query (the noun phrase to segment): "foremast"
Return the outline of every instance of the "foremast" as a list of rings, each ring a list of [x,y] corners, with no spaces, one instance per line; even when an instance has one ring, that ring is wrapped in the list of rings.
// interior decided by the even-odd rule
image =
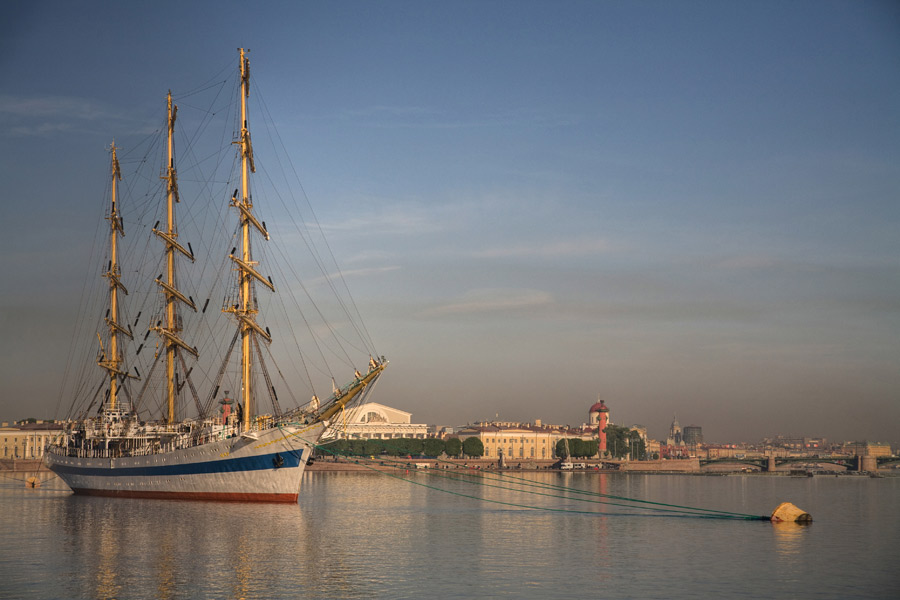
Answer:
[[[109,280],[109,313],[105,320],[109,331],[108,342],[108,352],[103,351],[101,339],[101,355],[97,364],[107,372],[109,383],[109,397],[107,406],[108,410],[115,410],[118,398],[119,378],[134,377],[129,375],[120,368],[124,361],[119,351],[118,336],[120,334],[133,339],[131,331],[123,327],[119,322],[119,303],[118,294],[120,290],[127,296],[127,290],[120,280],[121,272],[118,261],[118,248],[117,241],[119,236],[124,236],[124,224],[118,212],[117,195],[118,190],[117,183],[122,180],[115,142],[111,146],[111,201],[109,218],[110,224],[110,258],[108,271],[102,275]]]
[[[166,264],[165,279],[159,278],[155,280],[165,297],[165,326],[159,324],[151,328],[158,333],[164,342],[166,358],[166,382],[167,422],[171,424],[175,421],[175,412],[177,389],[175,374],[177,353],[182,349],[197,358],[198,351],[182,340],[179,335],[181,328],[178,319],[177,305],[181,302],[196,313],[197,309],[193,301],[176,287],[176,251],[194,262],[194,257],[191,251],[183,247],[177,240],[178,236],[175,217],[175,204],[180,202],[178,191],[174,152],[174,128],[177,112],[177,106],[173,104],[171,90],[167,96],[167,164],[166,171],[162,179],[167,182],[167,196],[166,227],[164,231],[155,226],[152,231],[165,243],[165,260]]]

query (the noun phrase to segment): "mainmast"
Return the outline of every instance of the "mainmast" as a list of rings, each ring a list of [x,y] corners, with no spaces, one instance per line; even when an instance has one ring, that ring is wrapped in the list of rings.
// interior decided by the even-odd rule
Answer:
[[[177,302],[182,302],[196,312],[196,307],[193,301],[177,289],[175,278],[175,252],[178,251],[193,262],[194,255],[177,242],[178,235],[175,220],[175,204],[179,202],[174,154],[174,126],[178,107],[173,104],[171,90],[167,96],[168,147],[168,162],[165,175],[161,178],[167,181],[167,211],[165,232],[157,229],[158,223],[152,231],[166,243],[165,255],[166,261],[165,281],[159,278],[155,280],[165,295],[165,327],[156,326],[152,328],[165,340],[166,369],[167,423],[175,422],[175,400],[177,392],[175,377],[176,354],[179,348],[185,350],[196,358],[198,354],[197,350],[183,341],[178,334],[181,330],[177,314]]]
[[[269,235],[265,227],[253,215],[249,187],[249,174],[255,170],[247,116],[247,99],[249,95],[249,62],[242,47],[240,53],[241,99],[241,130],[239,143],[241,156],[241,196],[238,200],[236,189],[231,205],[240,211],[241,236],[240,259],[232,253],[230,257],[240,271],[239,300],[236,306],[226,308],[225,312],[232,312],[239,320],[242,348],[242,383],[243,429],[249,429],[251,421],[253,393],[251,371],[252,360],[251,345],[253,334],[260,335],[266,342],[271,342],[271,337],[256,321],[257,309],[253,302],[252,287],[253,280],[260,282],[273,291],[274,287],[271,281],[255,270],[254,265],[259,263],[252,261],[250,231],[251,225],[268,240]]]
[[[118,389],[118,376],[128,376],[120,370],[120,366],[123,361],[119,354],[118,343],[119,332],[132,339],[132,333],[120,325],[118,321],[118,292],[120,288],[124,294],[129,294],[119,278],[121,272],[118,263],[117,239],[119,235],[124,236],[124,229],[122,220],[118,213],[117,204],[117,184],[121,179],[121,174],[114,142],[111,147],[112,178],[111,187],[111,206],[109,218],[110,224],[110,258],[108,270],[103,276],[109,279],[110,293],[110,309],[106,321],[109,331],[109,343],[108,354],[104,353],[98,362],[99,366],[107,371],[109,379],[109,398],[108,407],[111,411],[116,408]]]

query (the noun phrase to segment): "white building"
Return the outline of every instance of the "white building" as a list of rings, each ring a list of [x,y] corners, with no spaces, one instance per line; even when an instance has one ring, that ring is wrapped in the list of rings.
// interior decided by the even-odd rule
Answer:
[[[428,437],[429,429],[426,424],[411,424],[411,413],[383,405],[378,403],[370,402],[346,411],[335,416],[332,421],[332,428],[325,437],[340,439],[382,439],[415,438],[423,439]]]

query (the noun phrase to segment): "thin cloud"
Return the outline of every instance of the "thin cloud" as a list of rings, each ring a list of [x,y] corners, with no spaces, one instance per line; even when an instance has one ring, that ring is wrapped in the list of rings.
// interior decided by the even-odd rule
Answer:
[[[343,264],[360,264],[358,263],[369,264],[379,262],[384,263],[391,259],[391,253],[382,250],[366,249],[354,255],[348,256],[342,259]]]
[[[521,126],[534,127],[549,127],[570,126],[583,121],[583,116],[575,114],[563,114],[525,108],[506,110],[474,118],[466,116],[449,114],[445,111],[433,108],[410,106],[395,106],[380,105],[346,110],[341,114],[341,118],[359,121],[364,125],[372,127],[395,127],[445,129],[456,129]]]
[[[369,202],[377,208],[368,212],[365,216],[346,218],[339,221],[322,222],[322,229],[326,235],[352,233],[353,235],[368,234],[397,236],[398,235],[415,235],[432,234],[446,230],[459,220],[452,216],[453,212],[460,209],[451,205],[430,206],[426,204],[411,202],[401,202],[389,204],[377,199]]]
[[[105,113],[98,106],[86,99],[62,96],[52,96],[25,98],[2,94],[0,98],[0,113],[9,114],[20,117],[27,118],[67,117],[79,119],[92,120],[100,118]]]
[[[421,312],[420,316],[438,316],[482,313],[513,310],[547,305],[553,302],[552,295],[542,290],[524,289],[503,289],[492,288],[488,289],[474,290],[464,295],[459,301],[434,307]]]
[[[604,239],[585,239],[567,240],[538,244],[522,244],[510,246],[491,248],[475,252],[473,255],[478,258],[548,258],[582,256],[605,253],[611,249],[610,243]]]
[[[89,99],[63,96],[19,97],[0,93],[0,117],[7,121],[10,133],[19,137],[44,136],[54,133],[79,130],[79,124],[103,120],[121,120],[123,117],[108,108]]]
[[[727,270],[735,270],[739,271],[748,270],[757,270],[770,268],[778,266],[781,262],[777,259],[771,256],[747,254],[738,256],[729,257],[713,262],[712,267]]]
[[[31,126],[20,125],[14,126],[10,129],[10,134],[15,137],[41,137],[50,135],[56,133],[68,132],[74,129],[73,125],[69,123],[54,123],[44,122],[39,124]]]
[[[324,276],[309,281],[309,285],[317,285],[329,281],[338,280],[342,278],[362,277],[398,270],[402,267],[396,265],[388,266],[364,268],[349,270],[344,270],[339,273],[330,273]]]
[[[326,232],[376,232],[380,234],[422,233],[433,232],[438,225],[424,214],[414,214],[406,212],[395,212],[393,213],[368,216],[364,218],[352,218],[330,223],[322,223],[322,229]]]
[[[422,107],[410,106],[395,106],[380,105],[348,110],[344,113],[349,117],[360,118],[366,118],[386,115],[391,117],[430,116],[439,114],[432,109]]]

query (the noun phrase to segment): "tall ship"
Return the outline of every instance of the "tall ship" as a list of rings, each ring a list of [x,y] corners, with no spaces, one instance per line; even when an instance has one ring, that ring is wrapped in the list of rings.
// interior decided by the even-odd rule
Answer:
[[[256,169],[248,122],[249,60],[241,48],[236,84],[240,103],[233,103],[232,144],[237,147],[231,178],[224,183],[235,192],[211,199],[226,204],[234,227],[208,246],[209,263],[224,243],[234,247],[219,260],[225,276],[207,276],[207,269],[178,278],[182,264],[199,262],[190,243],[181,240],[175,209],[181,203],[175,157],[176,106],[168,93],[165,133],[155,151],[165,157],[160,177],[161,216],[152,227],[136,221],[135,227],[156,244],[157,250],[131,249],[160,276],[144,278],[149,314],[146,332],[136,332],[143,310],[126,309],[129,292],[126,280],[134,271],[123,266],[123,240],[128,219],[123,217],[119,147],[112,143],[106,226],[102,228],[106,285],[99,286],[106,311],[95,332],[81,332],[93,341],[95,367],[80,374],[73,392],[65,432],[45,452],[47,464],[76,494],[139,498],[277,502],[297,502],[303,472],[322,435],[342,419],[345,409],[365,398],[388,363],[370,347],[359,353],[364,372],[352,367],[350,382],[339,386],[300,346],[295,333],[287,333],[289,353],[302,364],[295,372],[322,371],[330,383],[330,394],[298,402],[270,347],[276,334],[261,323],[261,293],[277,294],[272,277],[265,275],[253,251],[270,241],[270,230],[256,214],[250,176]],[[209,299],[199,307],[183,284],[202,290],[209,279],[208,293],[224,288],[221,311],[207,311]],[[209,357],[188,336],[185,315],[195,318]],[[318,329],[295,311],[285,309],[284,325],[303,321],[311,333]],[[288,391],[295,406],[283,410],[277,388]],[[200,208],[189,213],[195,222],[211,211]],[[323,357],[334,345],[317,343],[318,355]],[[320,264],[327,286],[335,289],[330,274]],[[286,284],[281,287],[308,291],[308,284]],[[294,307],[284,300],[267,302],[270,306]],[[220,180],[216,174],[205,181],[207,189]],[[272,402],[269,412],[261,410],[265,396]],[[217,319],[220,325],[203,325],[204,318]],[[295,274],[292,265],[281,268],[284,275]],[[202,398],[197,388],[203,384],[210,389]],[[332,328],[326,328],[335,340],[343,336]],[[71,357],[66,378],[76,371]],[[306,241],[309,227],[296,230]],[[223,107],[216,105],[203,114],[212,114]],[[338,300],[336,304],[346,308],[354,303]],[[232,399],[224,389],[239,390]],[[140,352],[155,343],[155,351]]]

